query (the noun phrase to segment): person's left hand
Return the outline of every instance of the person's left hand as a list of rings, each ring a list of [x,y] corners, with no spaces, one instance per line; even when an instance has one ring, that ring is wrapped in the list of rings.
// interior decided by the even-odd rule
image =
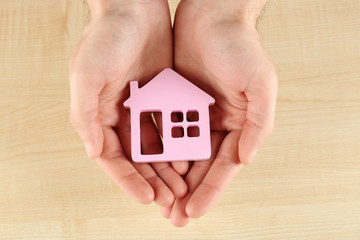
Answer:
[[[275,108],[277,89],[277,78],[275,69],[268,55],[261,44],[254,24],[250,22],[244,22],[215,10],[210,12],[200,9],[190,1],[182,1],[177,10],[175,24],[175,68],[178,72],[214,97],[216,101],[214,106],[210,108],[211,122],[212,154],[210,160],[194,162],[185,179],[188,186],[188,193],[184,198],[176,199],[173,206],[161,208],[162,216],[170,219],[175,226],[185,226],[191,218],[198,218],[207,212],[238,172],[242,164],[248,165],[253,159],[256,152],[273,130]]]

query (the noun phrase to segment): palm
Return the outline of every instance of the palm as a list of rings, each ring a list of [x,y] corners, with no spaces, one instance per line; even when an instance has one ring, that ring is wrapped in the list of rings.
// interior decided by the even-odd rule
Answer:
[[[163,209],[169,218],[171,210],[171,219],[175,225],[184,225],[189,220],[189,216],[198,217],[206,212],[219,196],[226,186],[239,170],[241,157],[248,155],[250,151],[239,152],[237,147],[249,148],[253,147],[254,143],[246,139],[241,142],[242,135],[252,134],[248,127],[263,126],[267,120],[264,114],[260,110],[259,103],[264,101],[263,97],[257,99],[257,95],[266,94],[272,87],[276,95],[276,75],[272,64],[268,56],[262,47],[254,28],[234,21],[225,20],[216,22],[202,17],[198,12],[184,2],[178,7],[175,24],[175,69],[214,97],[216,101],[215,105],[211,109],[211,124],[213,153],[210,161],[200,162],[195,162],[186,179],[190,193],[183,199],[177,200],[172,209]],[[274,102],[264,104],[263,111],[270,111],[265,107]],[[260,146],[262,142],[258,141],[256,147]]]
[[[151,34],[147,33],[148,29],[139,23],[127,20],[120,16],[118,17],[105,19],[100,22],[92,23],[85,29],[82,41],[73,57],[74,60],[71,68],[84,75],[88,81],[96,81],[95,89],[99,92],[99,107],[98,111],[99,117],[103,125],[107,125],[114,126],[119,124],[120,116],[126,116],[126,114],[122,114],[123,110],[120,103],[128,96],[128,82],[132,80],[138,80],[142,84],[163,68],[172,66],[171,36],[169,30],[164,29],[168,26],[163,26],[164,30],[159,30],[160,34]],[[143,36],[149,34],[148,39]],[[165,43],[165,46],[160,43]]]
[[[239,130],[245,122],[246,118],[248,99],[245,93],[250,83],[265,74],[270,75],[268,80],[271,81],[271,74],[274,74],[274,69],[270,59],[264,50],[258,38],[255,30],[245,25],[241,26],[235,22],[228,22],[218,23],[204,27],[198,26],[199,30],[194,30],[194,25],[188,24],[188,19],[179,12],[176,19],[176,35],[175,61],[176,69],[205,90],[209,92],[216,100],[216,104],[212,111],[212,129],[218,131],[224,131]],[[260,121],[261,119],[255,119],[253,121]],[[199,21],[198,25],[203,24]]]

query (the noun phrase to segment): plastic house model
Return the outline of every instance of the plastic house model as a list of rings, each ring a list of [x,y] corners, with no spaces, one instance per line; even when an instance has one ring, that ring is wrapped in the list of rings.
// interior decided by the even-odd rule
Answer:
[[[130,108],[131,132],[131,153],[133,161],[138,162],[158,162],[188,160],[202,160],[209,159],[211,154],[210,130],[209,111],[209,105],[213,105],[216,101],[212,97],[171,69],[165,69],[144,86],[139,89],[137,80],[130,82],[130,97],[124,102],[124,106]],[[163,152],[160,154],[142,154],[141,149],[141,141],[140,114],[145,112],[161,113],[161,119],[162,123],[159,130],[162,134]]]

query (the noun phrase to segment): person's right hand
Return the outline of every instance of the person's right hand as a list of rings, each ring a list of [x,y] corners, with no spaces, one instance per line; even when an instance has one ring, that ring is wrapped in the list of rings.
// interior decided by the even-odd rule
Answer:
[[[182,162],[171,165],[170,163],[142,164],[135,163],[130,160],[130,130],[129,111],[125,110],[122,104],[129,96],[129,81],[138,80],[141,87],[164,68],[172,67],[172,34],[169,10],[167,0],[159,0],[155,2],[140,2],[129,0],[120,0],[105,4],[100,1],[89,1],[92,18],[84,31],[83,36],[76,49],[70,61],[70,73],[71,107],[70,120],[84,143],[88,154],[90,158],[96,158],[99,165],[123,191],[139,202],[144,203],[156,202],[162,206],[170,206],[173,202],[175,197],[180,198],[186,194],[188,188],[180,175],[187,171],[187,162]],[[145,140],[142,144],[143,153],[150,153],[160,147],[161,139],[149,114],[142,129]]]

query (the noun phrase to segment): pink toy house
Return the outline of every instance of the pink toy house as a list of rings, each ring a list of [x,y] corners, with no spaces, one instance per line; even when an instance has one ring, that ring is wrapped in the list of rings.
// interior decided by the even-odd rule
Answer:
[[[131,151],[132,159],[136,162],[156,162],[169,161],[192,160],[200,160],[209,159],[211,154],[209,106],[216,102],[213,98],[180,75],[171,69],[165,69],[143,87],[139,88],[137,80],[130,82],[130,97],[124,102],[124,106],[130,108],[131,120]],[[142,154],[141,149],[140,116],[144,112],[160,112],[162,117],[162,130],[163,152],[160,154]]]

